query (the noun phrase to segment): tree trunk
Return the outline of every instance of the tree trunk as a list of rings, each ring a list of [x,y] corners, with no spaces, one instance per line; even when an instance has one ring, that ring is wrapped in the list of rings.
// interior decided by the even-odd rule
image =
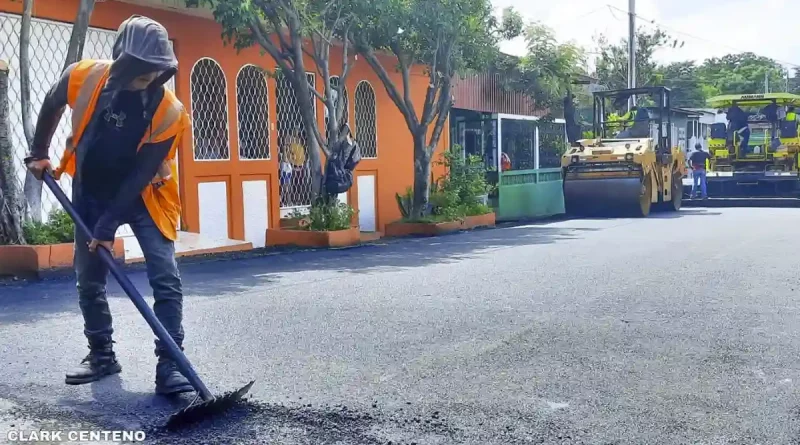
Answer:
[[[19,192],[15,164],[15,158],[11,141],[9,118],[9,105],[8,94],[9,90],[8,73],[8,64],[0,59],[0,244],[25,244],[23,229],[23,219],[24,207]]]
[[[81,0],[72,30],[66,58],[64,65],[64,70],[70,65],[82,59],[82,55],[85,43],[86,35],[88,31],[89,23],[95,4],[95,0]]]
[[[413,199],[411,214],[412,220],[426,216],[429,201],[430,189],[431,165],[431,159],[426,149],[427,145],[426,140],[426,132],[422,130],[413,135],[414,145],[414,176]]]
[[[30,59],[29,55],[30,39],[30,32],[32,16],[33,0],[23,0],[23,11],[21,25],[19,57],[20,69],[19,77],[20,81],[20,99],[22,126],[26,142],[26,156],[30,151],[33,140],[34,128],[31,115],[31,104]],[[27,218],[38,222],[42,220],[42,207],[41,203],[42,187],[42,182],[37,180],[30,172],[26,172],[24,190],[27,206]]]

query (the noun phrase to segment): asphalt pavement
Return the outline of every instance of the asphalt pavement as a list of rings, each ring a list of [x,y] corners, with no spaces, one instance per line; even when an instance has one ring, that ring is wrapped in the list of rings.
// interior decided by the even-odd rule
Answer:
[[[690,208],[675,214],[653,214],[649,219],[591,219],[540,223],[322,252],[304,252],[184,265],[186,352],[213,392],[231,391],[255,379],[251,401],[224,416],[174,435],[158,429],[168,415],[191,399],[168,400],[152,395],[154,371],[153,337],[142,318],[115,283],[109,286],[122,374],[91,385],[72,387],[63,384],[64,372],[87,353],[74,284],[70,279],[0,285],[0,443],[8,430],[46,424],[49,428],[146,429],[149,443],[292,444],[762,444],[800,444],[800,281],[798,251],[800,209]],[[143,270],[130,275],[140,289],[149,291]]]

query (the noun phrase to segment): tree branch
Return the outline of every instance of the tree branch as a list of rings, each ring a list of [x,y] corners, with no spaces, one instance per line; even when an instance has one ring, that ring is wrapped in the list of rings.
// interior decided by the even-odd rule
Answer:
[[[340,127],[344,125],[346,114],[349,111],[346,107],[346,85],[352,66],[349,61],[349,45],[350,25],[348,25],[344,32],[342,55],[342,72],[337,90],[340,100],[339,104],[337,104],[337,115]]]
[[[437,34],[437,35],[431,63],[429,67],[429,83],[426,94],[421,121],[423,126],[427,127],[433,119],[433,107],[436,93],[438,89],[438,59],[441,42],[441,30]]]
[[[20,74],[19,72],[20,88],[21,114],[24,134],[29,151],[33,143],[34,129],[31,113],[30,72],[30,58],[29,53],[33,0],[23,0],[23,13],[21,21],[20,42]]]
[[[293,71],[293,67],[289,65],[286,58],[281,50],[270,40],[268,31],[263,26],[258,17],[255,15],[250,18],[249,26],[255,37],[257,42],[273,59],[283,71],[288,72]],[[284,46],[282,42],[280,46]],[[281,43],[283,40],[281,37]]]
[[[451,80],[447,78],[444,79],[442,88],[440,92],[438,111],[438,116],[426,151],[429,158],[434,152],[443,131],[449,112],[452,103],[451,88]]]
[[[394,82],[380,61],[372,48],[364,44],[357,44],[358,52],[363,55],[366,61],[380,79],[388,95],[402,113],[406,122],[407,126],[412,133],[416,133],[419,123],[412,109],[410,110],[401,96]]]
[[[399,63],[403,87],[403,100],[409,113],[412,115],[415,122],[420,122],[417,117],[411,97],[410,76],[410,67],[403,57],[402,53],[396,41],[393,41],[390,46]]]

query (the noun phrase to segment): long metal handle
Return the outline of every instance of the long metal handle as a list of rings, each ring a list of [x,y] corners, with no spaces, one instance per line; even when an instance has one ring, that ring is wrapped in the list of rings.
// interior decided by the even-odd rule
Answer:
[[[147,322],[160,341],[165,344],[176,364],[204,400],[211,400],[213,396],[196,373],[188,359],[183,353],[139,292],[115,261],[111,253],[104,246],[98,246],[97,253]],[[81,218],[70,201],[50,173],[44,171],[43,176],[44,182],[59,201],[86,239],[92,239],[92,233]]]

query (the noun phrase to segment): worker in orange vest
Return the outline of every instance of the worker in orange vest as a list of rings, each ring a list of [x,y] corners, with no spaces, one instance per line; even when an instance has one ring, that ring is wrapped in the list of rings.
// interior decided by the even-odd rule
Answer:
[[[180,210],[175,155],[190,122],[184,106],[164,84],[176,74],[178,64],[165,29],[162,25],[146,17],[132,16],[120,25],[113,49],[113,60],[83,60],[68,67],[46,96],[39,114],[30,156],[26,160],[28,168],[39,180],[44,171],[53,171],[48,155],[51,141],[66,105],[72,109],[71,133],[57,169],[53,173],[56,178],[66,174],[72,177],[72,200],[79,214],[93,232],[92,239],[85,239],[80,230],[75,233],[75,265],[80,305],[84,320],[84,333],[88,340],[90,352],[76,368],[66,374],[66,383],[73,385],[85,384],[122,371],[112,347],[112,319],[106,297],[107,268],[95,252],[99,244],[112,251],[118,226],[129,223],[143,251],[149,280],[155,300],[153,311],[181,349],[184,333],[182,325],[183,296],[182,284],[175,257],[175,246]],[[192,386],[180,372],[164,346],[156,339],[156,394],[170,394],[193,391]]]
[[[501,155],[501,167],[502,171],[507,171],[511,170],[512,166],[510,158],[504,151]]]

